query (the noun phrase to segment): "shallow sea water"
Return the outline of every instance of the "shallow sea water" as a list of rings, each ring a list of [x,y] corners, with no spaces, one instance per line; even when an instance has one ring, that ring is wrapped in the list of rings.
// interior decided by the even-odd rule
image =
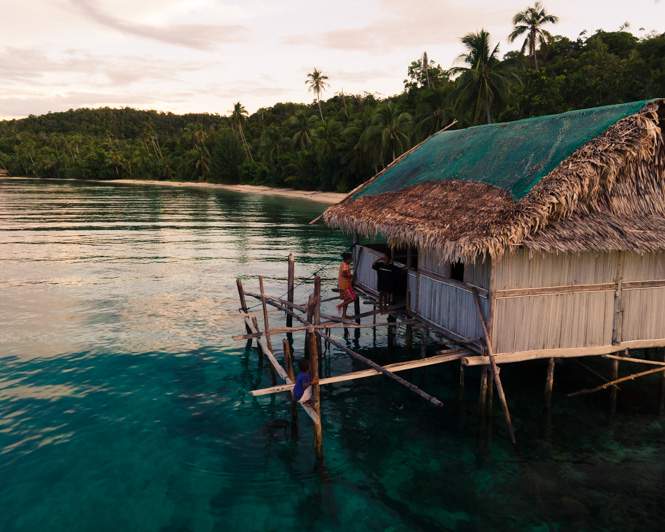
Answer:
[[[285,396],[252,398],[247,391],[270,385],[269,368],[259,366],[256,351],[229,338],[242,332],[234,278],[244,276],[247,289],[256,289],[256,275],[266,275],[268,292],[279,295],[285,290],[286,256],[292,251],[297,257],[297,277],[304,278],[330,262],[322,276],[333,286],[337,255],[349,245],[348,238],[320,226],[306,225],[324,206],[306,201],[222,192],[73,182],[0,179],[0,531],[139,530],[143,531],[278,530],[661,530],[665,499],[665,422],[657,416],[658,379],[622,386],[617,416],[608,418],[607,395],[567,398],[564,392],[599,383],[591,372],[571,362],[558,366],[552,419],[543,414],[544,365],[505,366],[503,375],[519,439],[517,450],[509,444],[498,408],[487,424],[477,414],[478,373],[468,369],[464,399],[459,401],[455,366],[415,370],[402,375],[444,401],[443,410],[434,409],[395,383],[379,377],[322,388],[325,466],[315,468],[310,423],[301,413],[297,440],[278,421],[290,419]],[[385,336],[364,331],[357,343],[362,351],[380,363],[409,358],[402,329],[396,349],[387,350]],[[322,365],[327,375],[361,368],[334,349]],[[296,297],[302,300],[311,285],[299,286]],[[283,315],[271,311],[272,323],[283,323]],[[600,362],[593,370],[608,371]],[[295,344],[301,354],[302,337]]]

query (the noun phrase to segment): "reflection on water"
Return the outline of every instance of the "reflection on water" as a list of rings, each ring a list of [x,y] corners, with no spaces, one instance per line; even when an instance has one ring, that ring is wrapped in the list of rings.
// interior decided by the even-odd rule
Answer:
[[[349,243],[345,236],[305,223],[320,213],[322,206],[304,201],[220,192],[30,180],[0,180],[0,530],[244,530],[303,529],[479,530],[660,529],[659,513],[665,500],[665,423],[655,415],[657,380],[622,387],[619,416],[609,421],[604,396],[566,399],[563,392],[582,383],[574,366],[557,367],[555,407],[548,432],[542,410],[543,367],[508,367],[503,370],[520,442],[516,452],[508,444],[500,417],[484,432],[476,412],[477,374],[468,372],[465,402],[458,404],[455,367],[410,371],[407,378],[445,401],[445,409],[435,411],[389,380],[377,378],[334,385],[323,390],[326,467],[322,474],[313,468],[311,429],[302,419],[299,440],[292,441],[280,420],[290,419],[284,397],[251,398],[246,391],[271,383],[266,367],[259,368],[256,353],[230,341],[240,330],[234,277],[245,276],[248,287],[255,286],[255,275],[264,274],[272,294],[284,289],[287,253],[297,255],[297,276],[304,277],[331,261],[324,275],[333,279],[336,258]],[[402,346],[389,351],[381,334],[376,348],[367,353],[381,363],[407,356]],[[335,373],[361,368],[335,351],[322,367]],[[371,333],[363,333],[360,344],[372,345]],[[283,323],[283,316],[272,312],[274,323]],[[300,300],[310,287],[298,288]]]

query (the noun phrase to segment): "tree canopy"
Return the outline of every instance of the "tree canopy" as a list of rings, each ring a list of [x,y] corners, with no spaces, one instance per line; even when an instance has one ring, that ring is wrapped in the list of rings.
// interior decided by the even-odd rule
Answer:
[[[625,27],[615,32],[600,31],[574,39],[554,35],[530,41],[532,34],[524,30],[527,42],[522,52],[510,52],[501,57],[496,43],[501,39],[482,31],[463,37],[464,51],[460,62],[447,70],[425,53],[406,66],[404,89],[400,94],[380,99],[369,93],[355,95],[338,93],[324,101],[321,94],[330,80],[316,68],[306,80],[316,99],[310,104],[278,103],[249,115],[239,102],[229,117],[216,114],[175,114],[129,109],[80,109],[0,122],[0,166],[14,175],[61,178],[96,179],[130,178],[196,180],[346,191],[366,180],[406,150],[456,120],[455,128],[493,121],[503,121],[641,99],[665,96],[665,35],[636,36]],[[535,68],[534,56],[537,48],[539,68]],[[528,18],[518,24],[530,27]]]

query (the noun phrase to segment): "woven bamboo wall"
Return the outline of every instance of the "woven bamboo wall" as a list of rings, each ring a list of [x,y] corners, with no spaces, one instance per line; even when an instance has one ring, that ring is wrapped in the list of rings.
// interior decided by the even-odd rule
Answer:
[[[497,353],[504,353],[543,349],[601,346],[611,345],[617,312],[621,316],[618,336],[620,341],[665,339],[665,287],[632,287],[624,283],[665,280],[665,254],[640,255],[629,253],[594,253],[530,256],[522,251],[505,257],[497,263],[495,272],[496,296],[494,331],[494,347]],[[501,292],[526,288],[552,288],[551,293],[532,295]],[[618,279],[621,279],[620,299],[616,302],[615,295]],[[579,286],[579,291],[571,291],[571,286]]]
[[[496,262],[495,277],[495,286],[496,290],[519,288],[533,288],[585,284],[593,284],[613,282],[616,277],[618,261],[618,253],[548,254],[535,254],[530,258],[526,250],[521,250],[512,254],[505,255],[502,259]]]
[[[360,246],[354,247],[354,267],[355,283],[365,290],[373,294],[378,294],[377,289],[377,280],[376,271],[371,268],[374,262],[384,256],[382,252],[374,250],[368,247]]]
[[[624,341],[633,340],[665,338],[665,287],[633,288],[628,286],[623,288],[623,313],[622,336]],[[623,281],[627,283],[638,281],[655,281],[665,279],[665,253],[659,253],[640,256],[632,254],[625,257],[624,262]]]
[[[419,316],[431,322],[468,339],[475,340],[483,336],[472,292],[463,286],[442,280],[433,278],[423,273],[410,272],[408,278],[410,301],[410,308]],[[481,296],[481,305],[486,316],[488,311],[487,297]]]

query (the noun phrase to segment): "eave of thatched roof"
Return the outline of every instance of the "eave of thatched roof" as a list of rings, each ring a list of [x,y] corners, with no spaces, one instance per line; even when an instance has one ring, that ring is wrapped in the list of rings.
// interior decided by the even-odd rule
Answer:
[[[476,181],[451,179],[421,182],[395,190],[372,195],[354,194],[325,212],[323,218],[329,225],[369,237],[382,233],[392,245],[414,245],[434,251],[444,260],[473,260],[486,255],[498,257],[508,250],[521,247],[544,252],[575,252],[587,250],[623,250],[650,252],[665,248],[665,151],[661,126],[665,109],[662,101],[648,102],[640,111],[622,119],[572,153],[533,186],[527,194],[517,200],[507,189]]]

